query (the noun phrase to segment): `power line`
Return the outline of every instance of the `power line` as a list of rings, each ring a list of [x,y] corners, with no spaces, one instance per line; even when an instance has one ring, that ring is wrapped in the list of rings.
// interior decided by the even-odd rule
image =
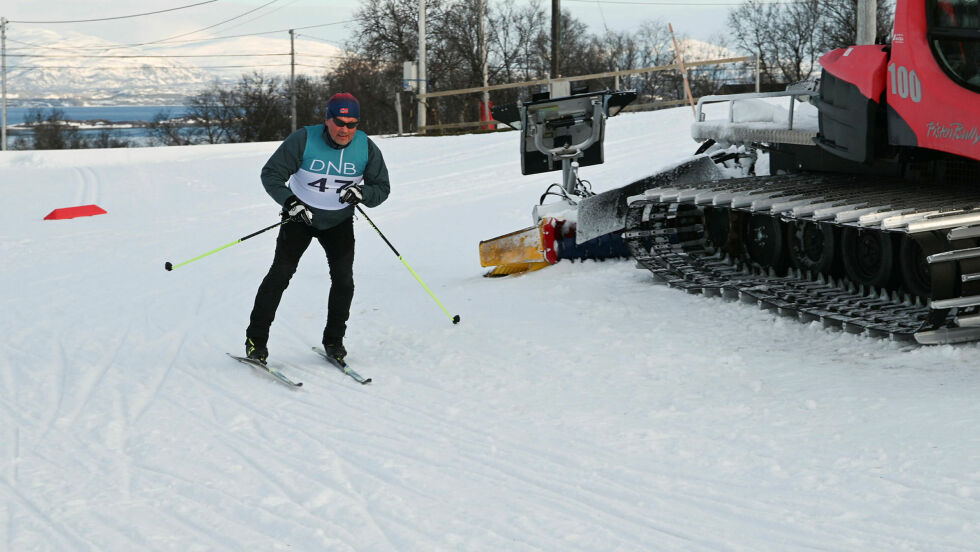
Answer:
[[[259,15],[254,18],[243,21],[235,25],[228,27],[224,29],[226,31],[240,27],[246,24],[256,20],[260,19],[287,7],[297,2],[299,0],[292,0],[263,14]]]
[[[76,20],[48,21],[8,21],[9,23],[28,24],[54,24],[77,23],[96,22],[122,19],[139,17],[180,10],[215,2],[218,0],[208,0],[180,7],[161,10],[130,15],[103,18]]]
[[[341,44],[338,44],[337,42],[307,34],[301,34],[297,33],[296,36],[299,37],[304,37],[308,39],[316,40],[322,42],[341,48],[345,47]]]
[[[154,42],[137,44],[122,44],[99,46],[67,47],[51,46],[39,45],[13,39],[7,37],[8,41],[31,47],[29,48],[9,48],[8,51],[16,51],[34,49],[69,51],[104,50],[108,50],[135,47],[152,44]],[[177,45],[181,45],[197,43],[203,43],[227,39],[274,34],[287,32],[291,29],[278,29],[278,30],[232,35],[221,36],[203,39],[194,39],[179,41],[172,41],[153,48],[167,48]],[[343,21],[300,27],[297,29],[305,29],[316,28],[351,23],[356,20],[345,20]],[[315,38],[308,35],[301,35],[311,38]]]
[[[97,59],[128,59],[151,58],[169,59],[176,58],[200,58],[223,57],[257,57],[280,56],[288,56],[293,54],[287,53],[244,53],[240,54],[184,54],[162,55],[141,54],[121,55],[48,55],[22,54],[8,54],[8,57],[40,59],[76,59],[80,58]],[[298,52],[294,55],[305,57],[316,57],[339,58],[345,56],[311,53],[302,53]]]
[[[280,0],[270,0],[270,1],[254,9],[245,12],[236,16],[198,30],[173,36],[155,41],[137,45],[144,45],[165,42],[172,39],[186,36],[204,31],[221,25],[240,18],[259,10],[279,1]]]
[[[64,69],[91,69],[124,70],[139,71],[147,69],[170,69],[177,70],[210,69],[237,68],[268,67],[289,67],[291,64],[285,63],[283,64],[255,64],[241,65],[195,66],[189,67],[154,65],[132,66],[31,66],[19,65],[8,68],[8,72],[16,69],[33,70]]]
[[[262,9],[267,6],[279,1],[280,0],[272,0],[256,8],[247,11],[233,17],[212,25],[193,31],[172,36],[157,40],[140,43],[109,45],[102,47],[87,47],[84,49],[101,49],[106,50],[135,47],[163,43],[174,39],[198,33],[221,25],[240,18],[254,12]],[[54,48],[49,46],[33,45],[38,48]],[[205,42],[211,39],[198,39],[196,40]]]
[[[173,58],[228,57],[254,57],[277,56],[289,56],[289,53],[255,53],[251,54],[187,54],[165,55],[143,55],[139,54],[125,55],[42,55],[20,54],[10,54],[6,57],[53,59],[99,58],[107,59],[128,58]]]

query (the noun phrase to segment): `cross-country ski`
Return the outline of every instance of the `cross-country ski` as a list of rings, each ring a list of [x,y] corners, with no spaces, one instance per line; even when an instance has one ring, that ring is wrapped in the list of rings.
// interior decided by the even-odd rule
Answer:
[[[362,376],[350,367],[343,359],[328,355],[322,347],[313,347],[312,349],[332,365],[361,384],[367,384],[372,382],[372,378],[366,378]]]
[[[263,362],[245,357],[237,356],[227,352],[228,356],[241,363],[251,366],[267,373],[276,379],[276,380],[293,387],[301,387],[304,383],[294,381],[276,367]]]

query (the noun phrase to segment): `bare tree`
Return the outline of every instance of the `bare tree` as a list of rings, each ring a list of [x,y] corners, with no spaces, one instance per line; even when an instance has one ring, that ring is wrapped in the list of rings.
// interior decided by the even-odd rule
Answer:
[[[750,0],[737,8],[729,12],[728,20],[734,42],[740,49],[751,52],[757,55],[759,59],[761,77],[764,82],[770,83],[779,81],[778,57],[779,53],[779,47],[773,45],[773,37],[777,32],[776,26],[781,13],[781,6],[777,4],[764,2],[757,0]]]
[[[361,114],[359,128],[369,133],[389,132],[397,126],[394,104],[394,95],[400,88],[403,67],[392,63],[376,62],[353,55],[344,58],[334,71],[323,79],[329,95],[342,92],[349,92],[357,97],[361,106]],[[409,108],[408,116],[411,116],[411,106],[404,106]]]
[[[241,115],[237,103],[237,98],[234,90],[225,89],[216,81],[211,88],[187,99],[184,104],[186,109],[185,116],[194,123],[200,141],[212,144],[228,142],[232,140],[236,121]]]
[[[100,129],[94,138],[86,141],[86,147],[106,149],[109,148],[122,148],[129,147],[129,142],[123,139],[118,139],[110,129]]]
[[[148,128],[153,139],[157,143],[166,146],[189,145],[192,143],[192,136],[195,130],[173,116],[173,113],[169,110],[161,110],[154,115],[153,119]]]
[[[784,82],[796,82],[808,78],[816,68],[816,62],[823,52],[820,47],[821,41],[819,33],[814,31],[820,27],[821,3],[817,0],[809,0],[802,2],[779,4],[779,23],[771,40],[774,55],[772,60],[778,68]]]
[[[400,88],[402,63],[416,59],[418,0],[365,0],[356,15],[358,29],[357,40],[347,45],[350,53],[325,80],[331,92],[348,91],[358,96],[365,114],[365,127],[373,131],[392,131],[395,127],[393,97]],[[551,45],[550,23],[538,0],[500,0],[487,4],[488,77],[490,85],[540,79],[549,76]],[[607,32],[598,36],[588,31],[587,25],[563,10],[560,23],[561,41],[559,66],[564,77],[673,63],[674,57],[665,23],[655,22],[644,23],[637,32]],[[482,60],[477,31],[481,15],[476,2],[461,0],[430,0],[427,4],[427,80],[430,91],[478,87],[482,85]],[[431,124],[476,120],[478,94],[431,98],[427,100],[428,120]],[[681,78],[676,72],[663,72],[623,79],[622,87],[637,87],[647,97],[679,97]],[[528,98],[528,89],[509,89],[491,92],[491,98],[497,105]],[[614,88],[614,77],[586,83],[591,89]],[[706,90],[717,86],[711,71],[704,71],[701,77]],[[408,121],[415,120],[411,113],[417,103],[405,100]]]
[[[767,3],[761,0],[750,0],[729,12],[729,24],[735,44],[740,48],[760,56],[762,80],[769,83],[787,83],[802,80],[811,75],[820,56],[830,50],[854,44],[856,35],[856,12],[857,0],[809,0],[791,3]],[[883,43],[891,32],[892,4],[887,0],[878,3],[877,22],[877,40]]]
[[[241,115],[235,127],[235,141],[248,142],[282,140],[288,135],[290,127],[288,92],[282,79],[255,72],[241,77],[236,88],[237,97]]]
[[[856,25],[858,0],[828,0],[821,4],[822,15],[821,34],[821,49],[828,51],[853,45],[856,43],[857,30]],[[894,3],[888,0],[881,0],[877,2],[876,23],[876,43],[884,44],[890,36],[893,24],[894,8]]]
[[[46,115],[41,108],[31,108],[25,117],[25,123],[31,128],[33,136],[33,149],[71,149],[80,147],[82,142],[76,129],[65,122],[67,116],[63,110],[54,108],[49,109]]]
[[[547,19],[539,4],[529,3],[519,7],[514,0],[506,0],[491,5],[488,16],[488,33],[490,76],[491,82],[513,82],[532,79],[544,73],[545,67],[533,42],[544,32]]]

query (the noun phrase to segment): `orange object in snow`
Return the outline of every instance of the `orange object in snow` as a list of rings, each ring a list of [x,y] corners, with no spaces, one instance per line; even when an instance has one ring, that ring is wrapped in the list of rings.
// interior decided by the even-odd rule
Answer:
[[[89,205],[55,209],[44,218],[44,220],[53,220],[70,219],[78,217],[98,215],[108,213],[103,209],[95,204]]]
[[[555,239],[556,220],[552,218],[545,218],[538,225],[480,242],[479,246],[481,265],[485,267],[496,267],[484,275],[489,277],[500,276],[537,270],[551,265],[558,261]]]

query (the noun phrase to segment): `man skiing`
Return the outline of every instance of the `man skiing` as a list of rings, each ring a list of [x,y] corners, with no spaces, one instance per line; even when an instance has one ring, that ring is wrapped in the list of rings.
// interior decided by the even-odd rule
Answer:
[[[340,360],[347,354],[343,344],[354,290],[353,274],[354,242],[353,223],[354,205],[361,203],[368,207],[376,207],[386,200],[390,190],[388,172],[380,150],[364,132],[356,129],[361,114],[357,99],[349,93],[339,93],[331,97],[327,103],[324,123],[298,129],[287,137],[265,164],[261,172],[262,184],[271,197],[282,206],[282,216],[292,220],[280,227],[273,263],[258,289],[246,334],[246,356],[264,363],[268,355],[267,341],[276,310],[302,255],[315,237],[325,251],[329,266],[330,280],[327,319],[322,339],[326,354]]]

